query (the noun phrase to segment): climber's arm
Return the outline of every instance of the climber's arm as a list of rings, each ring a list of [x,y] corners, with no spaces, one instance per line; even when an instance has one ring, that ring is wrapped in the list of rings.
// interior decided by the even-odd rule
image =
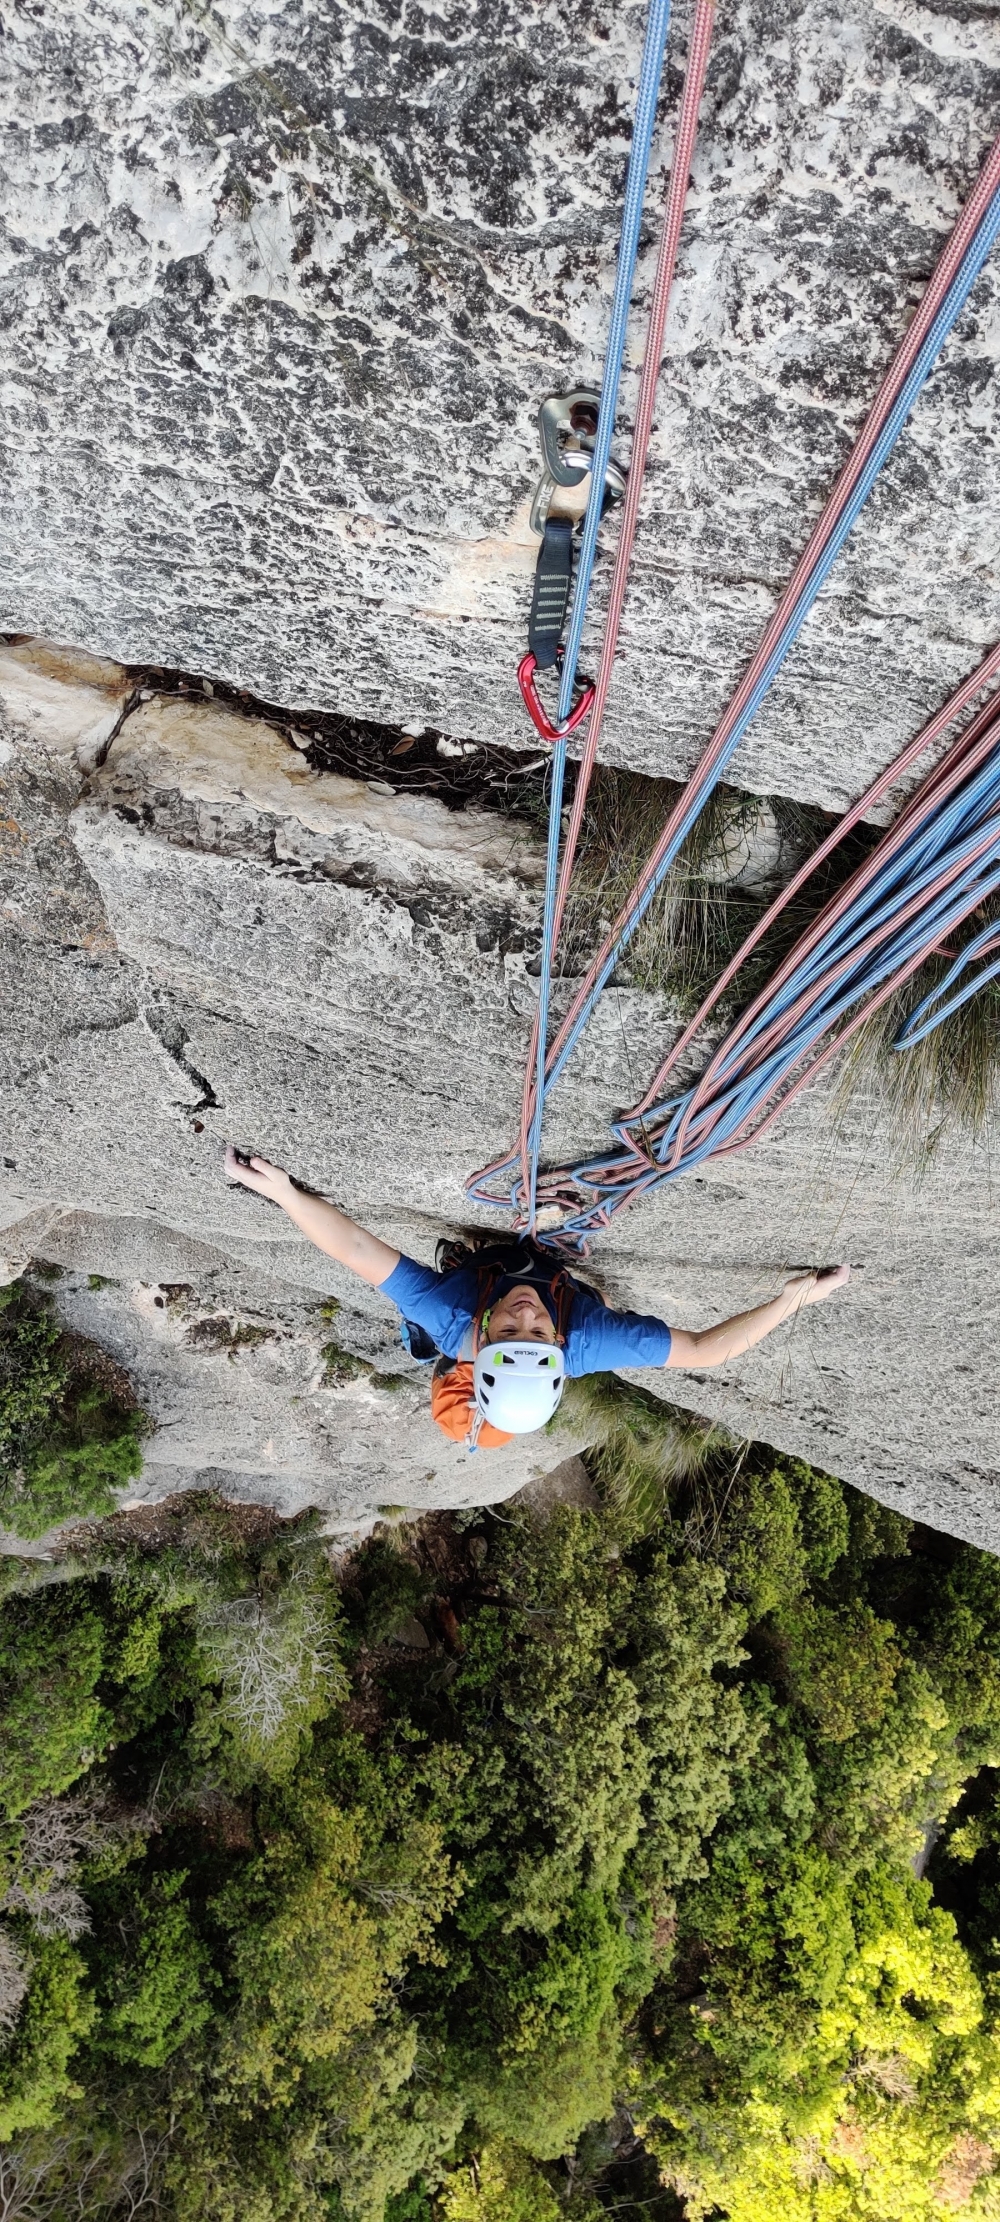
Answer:
[[[794,1276],[773,1299],[717,1325],[700,1331],[671,1330],[671,1346],[666,1366],[700,1369],[718,1366],[743,1355],[804,1306],[824,1301],[850,1278],[850,1265],[842,1265],[835,1268]]]
[[[257,1155],[246,1160],[238,1157],[231,1144],[226,1146],[226,1177],[277,1203],[315,1246],[374,1286],[381,1286],[400,1263],[400,1253],[363,1228],[323,1198],[296,1185],[285,1171]]]

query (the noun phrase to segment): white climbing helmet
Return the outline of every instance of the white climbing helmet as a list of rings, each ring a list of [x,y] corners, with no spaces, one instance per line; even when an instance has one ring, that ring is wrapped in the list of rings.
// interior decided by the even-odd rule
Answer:
[[[557,1345],[513,1341],[489,1342],[479,1352],[474,1363],[474,1396],[480,1413],[498,1430],[515,1435],[542,1427],[553,1415],[561,1400],[565,1378],[565,1363],[562,1349]]]

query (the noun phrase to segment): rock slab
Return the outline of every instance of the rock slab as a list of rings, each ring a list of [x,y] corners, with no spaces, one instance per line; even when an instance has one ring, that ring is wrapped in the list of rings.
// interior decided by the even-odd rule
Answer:
[[[151,662],[232,680],[273,701],[530,743],[515,690],[535,550],[527,513],[539,464],[534,415],[543,396],[599,377],[644,14],[638,0],[470,0],[429,10],[415,1],[91,0],[84,10],[45,0],[6,23],[1,260],[5,475],[0,621],[131,663]],[[607,749],[614,760],[671,775],[690,767],[770,614],[1000,122],[1000,12],[986,0],[732,0],[718,14]],[[989,269],[734,773],[742,785],[842,807],[991,644],[997,632],[997,281]],[[637,301],[647,295],[691,17],[680,0],[664,84]],[[641,336],[636,312],[622,397],[619,450],[626,459]],[[586,645],[592,657],[607,574],[606,552]]]
[[[198,1484],[291,1512],[315,1503],[341,1533],[363,1527],[384,1503],[414,1507],[501,1499],[582,1447],[565,1433],[471,1458],[438,1435],[427,1416],[425,1380],[400,1351],[393,1308],[307,1245],[279,1212],[221,1179],[224,1138],[283,1162],[405,1251],[430,1261],[438,1235],[471,1222],[463,1178],[514,1133],[535,988],[529,964],[538,929],[538,849],[521,828],[372,794],[360,784],[317,775],[258,721],[163,699],[128,712],[101,768],[85,774],[74,747],[49,745],[29,712],[3,723],[0,922],[0,1251],[8,1277],[36,1257],[63,1268],[55,1293],[69,1323],[103,1341],[135,1377],[158,1424],[142,1486],[154,1496]],[[988,1150],[950,1140],[916,1181],[897,1169],[879,1101],[855,1095],[846,1111],[817,1086],[756,1150],[627,1214],[594,1261],[610,1298],[697,1327],[770,1295],[789,1269],[851,1257],[851,1288],[721,1374],[649,1376],[649,1387],[850,1480],[933,1525],[1000,1551],[994,1274],[998,1221]],[[554,1104],[546,1145],[559,1161],[595,1148],[676,1023],[660,998],[611,990]],[[77,677],[67,679],[67,733],[83,729]],[[52,681],[39,657],[39,701]]]

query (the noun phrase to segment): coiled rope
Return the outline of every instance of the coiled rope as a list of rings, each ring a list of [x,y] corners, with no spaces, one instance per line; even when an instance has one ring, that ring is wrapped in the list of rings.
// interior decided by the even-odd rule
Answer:
[[[582,1193],[591,1191],[592,1203],[576,1210],[562,1228],[542,1238],[558,1249],[584,1249],[591,1234],[633,1195],[688,1168],[684,1143],[695,1132],[701,1157],[745,1144],[737,1138],[753,1115],[745,1090],[756,1072],[760,1101],[776,1083],[773,1019],[751,1037],[757,1063],[741,1073],[743,1125],[732,1126],[737,1114],[736,1095],[703,1126],[703,1117],[708,1118],[702,1093],[709,1081],[709,1074],[679,1104],[659,1107],[670,1128],[656,1136],[656,1151],[673,1151],[669,1168],[659,1154],[653,1159],[649,1144],[638,1150],[632,1129],[643,1124],[665,1077],[691,1039],[691,1029],[686,1030],[638,1110],[613,1128],[625,1155],[587,1164],[548,1178],[540,1191],[538,1174],[544,1102],[561,1074],[603,990],[622,957],[673,861],[776,677],[902,429],[965,302],[1000,229],[1000,140],[994,147],[935,270],[919,308],[879,390],[870,413],[748,669],[722,717],[696,771],[666,821],[659,841],[586,975],[547,1053],[545,1048],[551,976],[615,652],[651,424],[665,320],[688,181],[695,128],[707,60],[712,11],[708,0],[697,7],[648,336],[626,505],[592,715],[561,865],[558,852],[566,741],[557,742],[554,752],[539,1005],[524,1097],[520,1148],[471,1178],[468,1191],[483,1203],[497,1203],[491,1184],[503,1180],[517,1224],[534,1231],[538,1201],[580,1204]],[[944,888],[937,886],[929,860],[920,890],[928,895],[923,910],[910,908],[896,920],[905,940],[890,958],[883,933],[879,945],[891,971],[879,974],[883,985],[875,1000],[881,1002],[947,933],[935,905]],[[987,805],[979,789],[969,800],[969,819],[954,805],[947,815],[946,841],[961,825],[967,848],[946,885],[954,887],[949,914],[952,925],[982,901],[985,889],[973,868],[991,853],[989,835],[981,828],[974,839],[975,811]],[[578,648],[592,566],[592,551],[587,573],[581,568],[564,671],[565,701],[572,701],[571,646]],[[607,448],[595,454],[592,485],[600,488],[613,424],[614,405],[606,375],[600,420],[607,432]],[[903,766],[931,745],[927,730],[884,778],[891,785]],[[726,1079],[735,1088],[735,1066],[725,1060],[728,1038],[709,1067],[713,1077],[724,1060]],[[832,965],[846,995],[845,950],[835,951],[831,942]],[[764,922],[723,977],[718,993],[766,926]],[[843,1002],[834,1010],[828,999],[820,1032],[842,1014]],[[871,805],[871,793],[847,817],[852,824]],[[855,989],[855,998],[880,984],[870,978]],[[934,774],[918,801],[933,793],[938,803]],[[940,714],[946,725],[955,719],[955,703]],[[796,1035],[798,1058],[812,1045]],[[612,382],[615,397],[621,361],[620,348]],[[963,909],[957,911],[960,879],[962,894],[970,896]],[[786,1000],[782,1013],[803,1014]],[[974,682],[979,689],[986,681],[985,666]],[[740,1024],[744,1034],[753,1022],[749,1013]],[[804,1075],[794,1090],[786,1087],[782,1103],[803,1084]],[[974,872],[972,881],[961,878],[963,870]],[[597,513],[595,509],[592,539],[596,541]],[[843,837],[847,820],[832,839]],[[565,716],[564,695],[560,696],[560,714]],[[745,1138],[764,1130],[759,1123]],[[886,921],[880,914],[877,923],[880,932]],[[889,902],[891,889],[879,889]],[[820,975],[815,970],[811,977],[814,987]],[[950,867],[938,856],[941,871]],[[975,991],[970,984],[960,998]],[[938,1020],[931,1015],[924,1030]],[[788,900],[799,879],[783,897]],[[828,851],[826,843],[814,863]],[[856,948],[849,940],[846,956]],[[648,168],[648,139],[644,160]],[[981,936],[983,950],[990,944]]]
[[[664,1102],[661,1091],[750,953],[819,865],[1000,672],[999,645],[856,804],[767,910],[673,1047],[641,1105],[612,1127],[620,1149],[543,1180],[540,1197],[567,1213],[552,1240],[557,1248],[578,1252],[625,1204],[713,1158],[734,1154],[760,1138],[818,1070],[1000,883],[1000,703],[994,694],[972,719],[869,857],[807,929],[768,985],[734,1024],[691,1089]],[[925,1018],[972,958],[1000,944],[1000,929],[994,924],[977,936],[902,1030],[896,1046],[910,1047],[1000,969],[999,961]]]

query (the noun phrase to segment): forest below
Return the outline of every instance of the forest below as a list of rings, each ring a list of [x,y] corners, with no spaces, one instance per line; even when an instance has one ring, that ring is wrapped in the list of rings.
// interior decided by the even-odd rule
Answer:
[[[735,1445],[609,1376],[588,1390],[602,1441],[588,1459],[594,1502],[389,1519],[345,1560],[335,1561],[316,1524],[194,1496],[80,1529],[57,1559],[0,1558],[0,2217],[9,2222],[560,2222],[775,2222],[930,2222],[1000,2213],[1000,1561],[907,1521],[844,1484],[757,1445]],[[61,1341],[42,1290],[23,1287],[0,1296],[0,1482],[5,1523],[27,1534],[83,1496],[96,1511],[141,1459],[141,1423]]]

